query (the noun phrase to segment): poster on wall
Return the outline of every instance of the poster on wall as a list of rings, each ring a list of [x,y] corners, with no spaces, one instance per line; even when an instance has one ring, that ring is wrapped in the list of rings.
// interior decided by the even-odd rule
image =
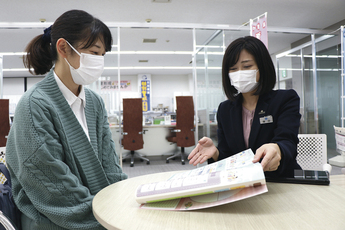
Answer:
[[[103,81],[105,80],[101,81],[101,90],[118,90],[119,87],[120,87],[120,90],[121,91],[132,91],[131,86],[131,81],[129,80],[124,80],[120,81],[120,86],[119,85],[118,82],[119,81],[114,81],[108,80],[110,81]]]
[[[139,83],[138,85],[140,89],[139,90],[141,93],[142,102],[142,106],[143,112],[151,111],[151,75],[149,74],[139,74],[138,77]]]
[[[260,39],[266,46],[268,50],[268,44],[267,25],[267,12],[262,15],[258,17],[255,19],[250,19],[250,35]]]

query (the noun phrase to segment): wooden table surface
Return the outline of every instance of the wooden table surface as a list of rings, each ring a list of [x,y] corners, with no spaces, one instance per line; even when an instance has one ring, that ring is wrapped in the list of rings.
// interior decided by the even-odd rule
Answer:
[[[299,229],[313,230],[318,229],[341,230],[345,229],[345,175],[341,175],[331,176],[331,184],[328,186],[295,184],[273,183],[267,183],[268,192],[254,197],[220,206],[192,211],[168,211],[139,209],[139,205],[135,200],[135,192],[138,186],[141,184],[166,180],[172,175],[179,172],[174,171],[147,175],[136,177],[110,185],[99,192],[95,197],[93,201],[93,211],[96,218],[100,223],[108,229],[121,229],[128,230],[132,229],[149,230],[186,229],[184,230],[235,229],[263,229],[267,230],[272,229]]]

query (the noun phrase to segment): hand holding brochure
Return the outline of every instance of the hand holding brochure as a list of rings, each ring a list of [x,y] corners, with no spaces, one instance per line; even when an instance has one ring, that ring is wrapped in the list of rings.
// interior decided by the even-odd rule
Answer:
[[[261,164],[252,162],[254,155],[251,149],[247,150],[222,160],[205,166],[174,175],[166,181],[159,182],[140,185],[137,189],[136,194],[136,201],[141,204],[144,203],[149,203],[188,197],[203,195],[249,187],[254,187],[266,184],[265,178]]]

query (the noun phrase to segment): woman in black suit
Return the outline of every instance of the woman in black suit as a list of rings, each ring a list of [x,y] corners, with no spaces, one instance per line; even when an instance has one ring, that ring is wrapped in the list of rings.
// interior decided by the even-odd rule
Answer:
[[[196,165],[199,163],[204,163],[207,159],[209,163],[223,159],[247,149],[251,148],[255,154],[253,162],[261,162],[265,175],[269,177],[293,177],[294,169],[301,169],[296,161],[298,137],[298,131],[300,123],[300,117],[299,108],[300,100],[298,94],[293,90],[273,90],[276,82],[276,76],[274,66],[266,46],[257,38],[250,36],[234,40],[228,47],[223,58],[222,71],[222,77],[223,89],[228,99],[220,104],[217,113],[218,131],[217,129],[218,141],[217,148],[209,137],[205,137],[201,139],[196,147],[188,157],[190,164]]]

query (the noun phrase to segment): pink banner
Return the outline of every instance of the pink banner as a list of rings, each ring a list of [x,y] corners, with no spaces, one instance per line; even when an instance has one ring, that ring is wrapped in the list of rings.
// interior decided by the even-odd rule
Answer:
[[[260,39],[266,46],[268,50],[268,44],[267,25],[267,14],[263,14],[265,15],[263,16],[253,20],[250,20],[251,31],[250,35]]]

